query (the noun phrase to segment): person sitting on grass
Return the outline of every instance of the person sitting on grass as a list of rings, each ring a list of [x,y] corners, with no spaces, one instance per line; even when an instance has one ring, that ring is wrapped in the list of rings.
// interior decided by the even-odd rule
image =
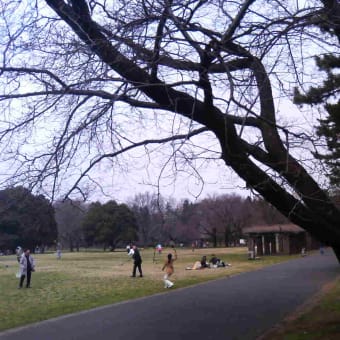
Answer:
[[[192,267],[188,266],[190,267],[186,267],[186,270],[196,270],[201,269],[201,263],[200,261],[196,261]]]
[[[203,256],[201,260],[202,261],[196,261],[192,267],[186,267],[186,270],[196,270],[200,269],[209,268],[209,263],[208,265],[206,256]]]
[[[211,268],[217,268],[221,267],[230,266],[230,264],[226,264],[218,258],[213,254],[212,253],[212,258],[209,260],[209,264]]]
[[[201,260],[201,268],[209,268],[209,265],[207,261],[207,257],[204,255]]]
[[[212,254],[212,256],[210,260],[209,261],[210,267],[217,268],[221,261],[214,255],[216,254]]]

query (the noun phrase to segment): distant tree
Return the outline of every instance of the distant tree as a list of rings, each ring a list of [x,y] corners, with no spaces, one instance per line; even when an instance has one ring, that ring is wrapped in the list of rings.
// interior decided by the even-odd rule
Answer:
[[[101,215],[102,205],[98,202],[97,202],[90,204],[89,209],[84,217],[82,224],[82,226],[84,237],[85,242],[87,247],[89,247],[93,246],[96,240],[96,235],[99,228],[99,221],[101,221]]]
[[[85,240],[88,246],[91,246],[95,244],[99,244],[103,245],[105,250],[108,247],[114,250],[118,242],[123,241],[129,242],[137,240],[137,225],[136,220],[131,210],[124,204],[119,205],[114,201],[110,201],[102,205],[102,204],[98,202],[91,204],[87,213],[83,221],[83,231]]]
[[[214,201],[209,198],[203,200],[196,205],[196,220],[198,224],[198,228],[202,237],[204,235],[209,237],[215,248],[218,242],[217,225],[215,212],[214,205]]]
[[[200,218],[200,227],[202,232],[212,238],[213,246],[217,246],[219,238],[223,242],[225,246],[229,246],[238,242],[242,235],[242,229],[248,221],[249,213],[245,206],[245,200],[241,197],[237,195],[223,195],[219,196],[214,196],[206,198],[199,203],[197,207],[197,213]]]
[[[152,230],[151,215],[148,207],[146,206],[139,207],[135,205],[132,208],[132,210],[136,219],[136,224],[137,222],[140,238],[139,238],[144,247],[150,243]]]
[[[134,214],[126,204],[121,204],[117,206],[116,217],[116,222],[118,225],[118,229],[120,229],[120,233],[117,238],[119,238],[123,241],[127,241],[131,243],[137,241],[138,241],[138,227]],[[109,246],[113,247],[113,243]]]
[[[72,253],[75,247],[79,252],[79,248],[84,239],[82,227],[82,221],[86,213],[87,207],[83,202],[77,201],[68,200],[61,202],[57,202],[54,204],[55,212],[55,218],[57,223],[58,231],[58,239],[61,243],[62,247],[68,247]]]
[[[57,238],[57,228],[54,215],[54,209],[48,200],[42,195],[35,196],[27,189],[23,187],[15,187],[0,191],[0,242],[4,242],[0,246],[12,249],[19,245],[23,247],[27,247],[34,250],[36,246],[43,246],[52,244]]]
[[[138,226],[138,238],[141,243],[145,246],[157,243],[163,241],[162,236],[162,228],[164,220],[161,212],[163,208],[164,199],[156,195],[145,192],[136,195],[128,204],[130,208],[133,212]]]
[[[147,192],[136,195],[129,203],[130,208],[133,212],[138,226],[138,233],[140,242],[145,246],[151,244],[154,237],[157,222],[155,226],[154,215],[155,211],[159,212],[158,211],[157,206],[157,200],[155,196]]]
[[[222,231],[224,244],[227,247],[231,245],[236,245],[239,241],[242,236],[242,228],[245,227],[249,220],[251,212],[249,211],[245,200],[240,196],[232,194],[234,195],[223,195],[216,201],[217,209],[217,214],[220,218],[222,223],[220,229]]]
[[[168,201],[166,204],[163,214],[164,221],[162,231],[165,242],[170,243],[175,243],[179,241],[178,228],[177,221],[178,223],[178,216],[176,207],[173,202]]]
[[[249,225],[264,225],[281,224],[290,223],[290,221],[283,215],[272,205],[261,198],[256,198],[249,201],[248,208],[250,212],[249,219]]]
[[[177,215],[178,215],[176,227],[177,231],[177,236],[180,241],[185,243],[189,243],[200,238],[199,223],[196,214],[196,210],[197,204],[191,202],[186,198],[182,203],[177,206]]]
[[[195,212],[195,205],[192,203],[187,199],[185,199],[180,207],[179,216],[180,221],[184,224],[188,224],[192,218]]]

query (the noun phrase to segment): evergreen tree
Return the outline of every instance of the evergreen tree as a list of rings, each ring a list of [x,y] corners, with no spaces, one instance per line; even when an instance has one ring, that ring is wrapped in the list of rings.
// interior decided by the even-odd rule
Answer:
[[[136,220],[131,210],[124,204],[118,204],[114,201],[110,201],[102,205],[100,202],[92,203],[83,221],[83,231],[85,240],[88,246],[92,246],[96,244],[100,244],[104,246],[104,248],[108,247],[114,250],[118,242],[122,241],[129,242],[137,240],[137,225]]]
[[[56,240],[57,236],[57,227],[54,215],[54,209],[48,200],[42,195],[35,196],[27,189],[23,187],[14,187],[0,191],[0,248],[9,249],[13,249],[17,246],[27,247],[33,250],[37,246],[51,245]]]
[[[296,89],[294,98],[296,104],[323,105],[328,117],[319,120],[320,125],[317,128],[317,135],[325,138],[328,150],[326,153],[315,152],[315,157],[324,161],[329,171],[328,175],[330,180],[330,183],[336,187],[340,185],[340,103],[339,95],[340,93],[340,76],[339,72],[340,66],[340,56],[336,54],[331,54],[318,57],[316,57],[316,64],[320,70],[326,72],[326,80],[319,87],[311,87],[307,93],[303,95]],[[339,8],[334,1],[323,1],[327,10],[325,19],[320,26],[321,30],[328,32],[331,35],[337,37],[340,44],[340,17]]]

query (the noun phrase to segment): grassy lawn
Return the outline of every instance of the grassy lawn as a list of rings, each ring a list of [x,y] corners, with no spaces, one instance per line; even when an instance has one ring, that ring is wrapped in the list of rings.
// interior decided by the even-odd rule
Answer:
[[[47,319],[65,314],[153,294],[165,291],[162,280],[163,276],[161,268],[169,249],[163,250],[163,256],[156,255],[156,262],[153,261],[153,250],[140,250],[143,258],[143,265],[144,278],[130,278],[133,263],[124,251],[111,253],[107,252],[95,252],[63,253],[61,260],[57,260],[54,254],[34,255],[36,263],[36,272],[32,274],[32,289],[17,289],[18,280],[15,276],[18,266],[15,256],[0,256],[0,331],[22,325]],[[178,249],[178,260],[175,264],[175,273],[172,279],[175,283],[175,289],[222,277],[227,277],[294,258],[290,256],[279,256],[265,257],[257,261],[248,261],[246,248],[221,248],[217,249],[198,249],[193,252],[189,249]],[[209,258],[213,252],[220,258],[233,266],[224,268],[197,270],[184,270],[205,255]]]
[[[340,276],[337,280],[325,286],[322,291],[313,298],[300,310],[296,313],[292,315],[286,320],[272,331],[265,335],[261,340],[336,340],[340,339]]]

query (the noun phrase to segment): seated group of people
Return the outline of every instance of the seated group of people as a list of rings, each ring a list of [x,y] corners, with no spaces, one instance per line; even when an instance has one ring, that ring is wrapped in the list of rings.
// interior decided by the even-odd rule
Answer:
[[[226,264],[218,258],[213,254],[210,260],[208,261],[207,262],[207,257],[205,256],[202,257],[201,261],[196,261],[192,267],[188,267],[185,269],[190,270],[194,270],[208,268],[214,268],[230,266],[230,264]]]

